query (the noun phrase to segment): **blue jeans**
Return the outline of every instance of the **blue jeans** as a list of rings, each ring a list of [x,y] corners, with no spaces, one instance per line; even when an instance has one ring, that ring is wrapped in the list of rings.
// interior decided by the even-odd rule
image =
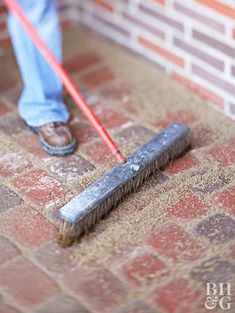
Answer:
[[[10,13],[8,17],[8,27],[14,49],[15,54],[20,70],[24,85],[24,89],[19,100],[18,108],[20,116],[25,120],[28,125],[33,126],[40,126],[50,122],[60,121],[67,122],[69,118],[68,110],[62,101],[62,85],[52,70],[43,57],[34,45],[29,37],[23,29],[14,15]],[[18,0],[18,2],[43,39],[61,64],[62,61],[62,41],[58,15],[56,5],[53,0]]]

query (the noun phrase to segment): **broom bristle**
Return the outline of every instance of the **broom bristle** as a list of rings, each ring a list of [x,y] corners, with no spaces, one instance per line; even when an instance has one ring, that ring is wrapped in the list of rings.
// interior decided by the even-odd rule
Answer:
[[[85,215],[77,221],[71,221],[67,220],[62,217],[59,232],[59,243],[64,246],[70,245],[79,238],[100,220],[106,216],[110,211],[120,203],[125,196],[137,190],[147,178],[158,170],[165,168],[168,163],[175,158],[180,156],[187,149],[189,144],[188,139],[187,133],[172,144],[159,155],[139,171],[136,175],[114,190],[113,192],[94,207]],[[149,145],[147,143],[145,146]]]

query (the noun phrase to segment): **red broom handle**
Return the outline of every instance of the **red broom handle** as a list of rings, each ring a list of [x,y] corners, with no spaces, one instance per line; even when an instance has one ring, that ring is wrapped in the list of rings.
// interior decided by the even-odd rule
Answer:
[[[126,160],[120,151],[115,143],[110,136],[107,131],[98,118],[79,91],[67,72],[64,68],[56,59],[42,39],[40,37],[38,33],[32,24],[27,18],[18,3],[14,0],[4,0],[5,3],[9,10],[13,12],[16,16],[25,30],[28,34],[33,42],[42,54],[63,84],[65,88],[90,123],[96,131],[99,136],[115,158],[118,163],[124,163]]]

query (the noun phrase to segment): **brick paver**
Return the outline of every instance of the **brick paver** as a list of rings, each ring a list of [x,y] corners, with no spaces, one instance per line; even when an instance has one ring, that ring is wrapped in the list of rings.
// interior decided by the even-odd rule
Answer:
[[[205,313],[205,282],[234,282],[235,274],[234,262],[235,252],[235,219],[234,138],[235,128],[234,123],[213,110],[201,100],[158,71],[152,64],[88,32],[84,29],[67,27],[65,31],[65,65],[79,85],[97,100],[90,104],[127,156],[151,138],[161,129],[176,120],[188,123],[191,129],[190,139],[191,149],[183,156],[172,162],[166,170],[161,170],[145,183],[139,191],[130,195],[123,203],[74,246],[64,249],[56,242],[58,219],[58,210],[72,195],[76,195],[113,166],[115,162],[70,98],[65,96],[71,115],[70,123],[78,140],[79,146],[75,154],[64,158],[52,157],[43,152],[36,136],[28,131],[16,112],[16,104],[21,88],[19,76],[14,68],[10,47],[4,49],[5,56],[0,55],[0,65],[10,69],[8,74],[0,77],[0,313],[197,313]],[[98,5],[107,6],[106,1],[97,1]]]
[[[56,283],[51,280],[43,271],[29,261],[23,258],[19,258],[12,262],[3,266],[0,270],[0,278],[1,284],[19,303],[27,308],[33,309],[34,307],[43,302],[48,300],[56,295],[60,292],[59,288]]]

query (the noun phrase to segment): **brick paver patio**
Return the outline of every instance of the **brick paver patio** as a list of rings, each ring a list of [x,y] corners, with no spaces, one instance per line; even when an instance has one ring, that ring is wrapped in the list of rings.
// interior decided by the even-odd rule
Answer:
[[[79,142],[79,148],[73,156],[62,158],[51,157],[42,151],[35,136],[27,130],[17,115],[16,104],[21,86],[19,75],[10,49],[0,48],[0,280],[0,313],[28,312],[41,313],[176,313],[205,312],[205,283],[235,282],[235,175],[235,123],[212,109],[203,101],[169,78],[151,63],[102,38],[94,36],[85,29],[70,28],[65,31],[65,65],[83,90],[91,91],[90,102],[94,109],[126,154],[131,153],[172,121],[179,120],[188,123],[191,128],[191,149],[186,155],[172,163],[166,170],[155,175],[135,194],[130,196],[89,234],[83,237],[80,243],[65,249],[61,248],[56,241],[58,221],[57,212],[60,207],[115,164],[95,134],[67,96],[65,97],[72,115],[71,122]]]

